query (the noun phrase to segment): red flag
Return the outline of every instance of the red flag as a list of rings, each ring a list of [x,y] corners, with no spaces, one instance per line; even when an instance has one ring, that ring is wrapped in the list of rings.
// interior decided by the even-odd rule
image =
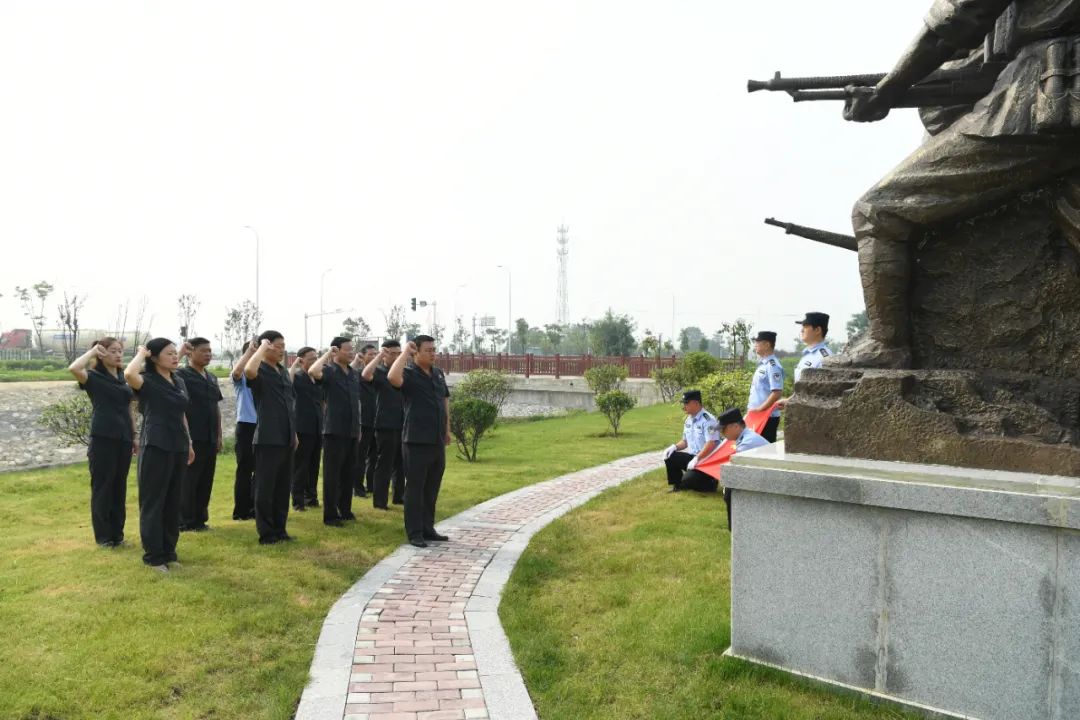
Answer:
[[[719,481],[720,477],[721,466],[727,463],[735,452],[735,442],[722,439],[719,445],[704,459],[698,462],[694,469],[704,473]],[[747,427],[760,434],[769,420],[772,408],[764,410],[747,413],[744,418]]]

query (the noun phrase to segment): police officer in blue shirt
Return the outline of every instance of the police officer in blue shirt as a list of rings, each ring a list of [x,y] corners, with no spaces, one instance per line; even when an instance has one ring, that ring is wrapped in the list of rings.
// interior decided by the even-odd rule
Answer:
[[[683,435],[679,441],[665,449],[663,458],[667,474],[667,479],[672,491],[678,491],[687,468],[692,469],[698,460],[708,454],[718,443],[719,439],[716,433],[716,418],[703,408],[701,393],[697,390],[690,390],[683,393],[682,401],[683,409],[687,416],[684,422]]]
[[[257,341],[249,341],[244,343],[241,356],[236,363],[231,374],[236,404],[235,452],[236,458],[236,467],[234,481],[234,507],[232,516],[234,520],[251,520],[255,518],[254,509],[254,484],[255,456],[253,442],[257,421],[257,417],[253,397],[244,374],[244,369],[248,361],[254,354],[258,346]]]
[[[803,351],[802,358],[795,368],[794,378],[797,383],[803,371],[809,368],[818,368],[822,366],[823,360],[831,354],[825,343],[830,316],[820,312],[807,312],[803,320],[798,322],[801,326],[800,338],[806,346]]]
[[[784,385],[784,370],[774,353],[777,333],[769,331],[760,331],[753,339],[755,352],[760,360],[752,379],[747,408],[747,412],[765,411],[772,406],[773,410],[761,434],[769,443],[776,442],[781,413],[774,403],[781,399]]]
[[[731,408],[720,415],[718,422],[720,435],[726,442],[735,442],[735,454],[770,444],[764,437],[746,426],[743,416],[737,408]],[[727,510],[728,529],[731,530],[731,492],[729,488],[725,488],[723,494]]]

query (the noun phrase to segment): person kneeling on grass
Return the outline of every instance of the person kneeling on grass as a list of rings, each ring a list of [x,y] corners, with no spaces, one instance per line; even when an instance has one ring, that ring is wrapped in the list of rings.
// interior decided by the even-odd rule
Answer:
[[[667,479],[672,491],[678,490],[680,481],[687,469],[692,469],[698,461],[710,454],[719,442],[719,436],[716,430],[716,418],[703,408],[701,392],[697,390],[688,390],[683,393],[682,401],[683,411],[687,416],[684,422],[682,439],[664,450],[663,459],[667,474]]]
[[[697,490],[703,492],[715,492],[718,488],[718,480],[709,475],[696,469],[697,461],[706,459],[712,452],[712,447],[716,447],[713,436],[735,444],[735,454],[769,444],[765,438],[747,426],[739,409],[730,408],[718,417],[716,427],[720,430],[711,432],[710,441],[699,457],[695,457],[678,482],[674,484],[672,491],[687,490]],[[729,496],[729,492],[725,490],[725,501]]]

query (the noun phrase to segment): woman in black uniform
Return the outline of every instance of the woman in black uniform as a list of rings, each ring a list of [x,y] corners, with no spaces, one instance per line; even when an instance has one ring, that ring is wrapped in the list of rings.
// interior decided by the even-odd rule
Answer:
[[[195,459],[187,427],[185,412],[189,395],[183,381],[175,372],[179,363],[179,354],[175,344],[165,338],[155,338],[139,348],[123,374],[138,397],[143,424],[140,436],[140,455],[137,470],[139,492],[140,530],[144,553],[143,562],[161,572],[168,572],[168,563],[177,564],[176,546],[179,536],[181,482],[186,468]]]
[[[68,369],[88,395],[93,406],[88,454],[91,483],[91,517],[95,540],[99,546],[107,548],[117,547],[124,543],[127,479],[134,450],[134,424],[131,409],[133,394],[122,373],[122,345],[116,338],[104,337],[94,342],[86,353],[74,361]]]

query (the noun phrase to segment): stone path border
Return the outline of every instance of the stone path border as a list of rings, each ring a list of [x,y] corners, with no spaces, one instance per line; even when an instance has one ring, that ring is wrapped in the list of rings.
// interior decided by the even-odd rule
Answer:
[[[440,523],[438,529],[452,539],[420,550],[405,544],[376,565],[341,597],[329,611],[316,647],[308,682],[297,710],[296,720],[534,720],[537,716],[496,613],[503,587],[532,536],[546,525],[604,491],[660,466],[653,451],[572,473],[493,498]]]

